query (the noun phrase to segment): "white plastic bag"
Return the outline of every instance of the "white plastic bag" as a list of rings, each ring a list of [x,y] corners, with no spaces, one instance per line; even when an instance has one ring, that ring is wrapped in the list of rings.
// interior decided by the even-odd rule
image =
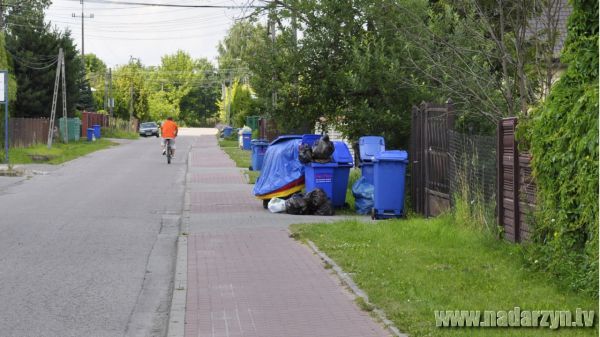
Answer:
[[[270,212],[275,213],[285,212],[286,208],[285,204],[285,200],[284,200],[280,198],[273,198],[269,201],[268,206],[268,208]]]

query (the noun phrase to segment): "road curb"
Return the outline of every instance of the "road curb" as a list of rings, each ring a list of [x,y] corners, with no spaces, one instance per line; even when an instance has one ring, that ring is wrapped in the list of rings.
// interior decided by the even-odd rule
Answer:
[[[191,155],[191,146],[188,154],[186,171],[185,176],[184,202],[177,244],[175,271],[171,304],[169,315],[169,319],[167,331],[167,337],[183,337],[185,332],[185,317],[187,294],[187,239],[190,215],[191,203],[189,187],[190,177]]]
[[[394,323],[387,318],[383,310],[378,308],[370,302],[366,293],[356,285],[356,284],[348,274],[342,270],[340,266],[323,252],[319,250],[317,246],[311,241],[307,239],[307,244],[316,255],[320,257],[322,261],[329,265],[331,265],[337,276],[341,280],[342,284],[346,285],[355,296],[360,298],[369,306],[373,308],[373,312],[376,316],[383,324],[390,334],[397,337],[408,337],[408,335],[401,333]]]

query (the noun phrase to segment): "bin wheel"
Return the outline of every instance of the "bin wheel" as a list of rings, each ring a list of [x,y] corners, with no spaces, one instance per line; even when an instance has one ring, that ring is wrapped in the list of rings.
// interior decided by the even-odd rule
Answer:
[[[268,209],[268,205],[270,200],[269,199],[265,199],[264,201],[263,199],[263,207],[264,209]]]
[[[249,171],[253,171],[253,167],[251,166],[249,166]]]

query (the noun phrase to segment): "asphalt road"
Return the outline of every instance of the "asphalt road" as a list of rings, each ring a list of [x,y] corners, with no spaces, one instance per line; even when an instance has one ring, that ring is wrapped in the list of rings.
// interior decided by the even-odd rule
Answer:
[[[61,336],[163,336],[165,332],[172,284],[176,237],[182,211],[187,155],[194,138],[190,136],[180,136],[177,145],[177,157],[170,166],[160,154],[159,140],[155,138],[139,139],[74,160],[46,174],[36,175],[30,179],[15,179],[15,185],[4,181],[0,188],[0,336]],[[187,130],[186,134],[193,134],[193,130]]]

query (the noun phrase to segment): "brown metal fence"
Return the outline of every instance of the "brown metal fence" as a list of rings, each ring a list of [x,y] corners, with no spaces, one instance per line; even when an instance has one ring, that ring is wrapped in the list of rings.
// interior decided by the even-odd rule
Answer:
[[[515,138],[515,133],[517,122],[517,118],[507,118],[499,121],[497,134],[498,136],[498,164],[497,175],[498,181],[497,185],[498,189],[498,223],[504,230],[505,238],[510,241],[515,242],[521,242],[526,241],[530,237],[531,231],[528,222],[529,215],[535,206],[535,186],[532,179],[530,164],[531,158],[529,154],[525,153],[519,153],[517,142]]]
[[[93,125],[99,125],[102,127],[109,127],[109,116],[105,114],[100,114],[92,112],[83,112],[81,119],[82,124],[81,125],[81,137],[85,137],[87,133],[87,129],[93,127]]]
[[[449,179],[448,175],[449,167],[449,131],[453,128],[454,120],[454,109],[450,100],[445,104],[422,103],[419,107],[413,107],[411,123],[411,175],[412,179],[411,188],[411,199],[414,210],[426,216],[433,216],[449,209],[451,200]]]
[[[37,144],[46,143],[48,138],[49,120],[44,118],[11,118],[9,120],[9,143],[10,147],[25,147]]]
[[[259,136],[261,139],[265,139],[269,141],[269,142],[273,140],[279,136],[280,134],[279,129],[278,131],[277,125],[273,119],[264,118],[260,118],[259,121]]]

